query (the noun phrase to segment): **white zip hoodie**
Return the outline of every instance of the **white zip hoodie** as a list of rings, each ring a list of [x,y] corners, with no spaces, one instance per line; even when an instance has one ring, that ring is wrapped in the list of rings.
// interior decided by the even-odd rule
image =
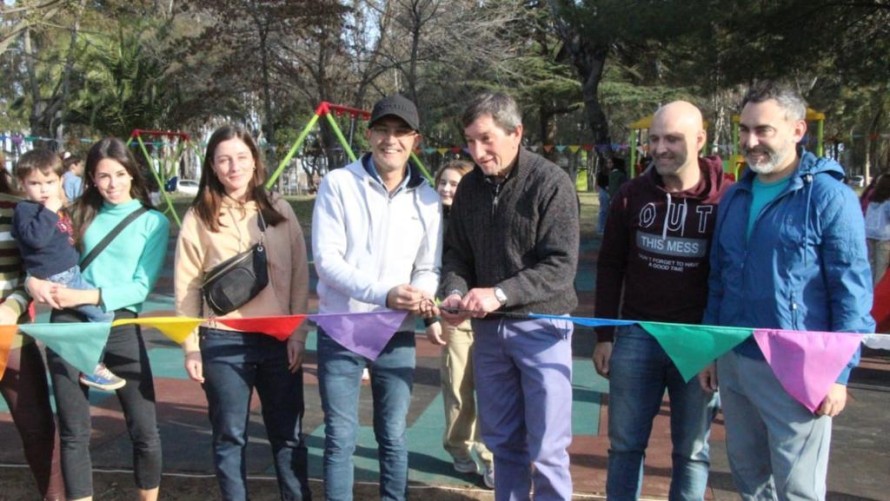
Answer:
[[[365,312],[385,309],[388,291],[398,285],[408,283],[434,295],[438,286],[441,263],[441,206],[438,194],[409,163],[409,183],[390,197],[384,185],[365,170],[362,161],[370,161],[367,155],[343,168],[332,171],[325,176],[319,188],[313,213],[312,236],[313,257],[319,280],[317,289],[320,313]],[[409,315],[399,330],[414,330],[415,318]]]

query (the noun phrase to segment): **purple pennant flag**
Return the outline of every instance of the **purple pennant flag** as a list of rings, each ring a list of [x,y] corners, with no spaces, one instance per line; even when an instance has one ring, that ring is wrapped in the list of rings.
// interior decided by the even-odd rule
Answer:
[[[344,313],[307,315],[324,330],[324,332],[346,349],[370,359],[375,360],[398,329],[408,313],[407,311],[382,310],[366,313]]]
[[[755,329],[753,334],[757,343],[774,373],[786,391],[799,402],[813,412],[817,409],[838,377],[850,360],[862,341],[862,334],[852,333],[812,332],[765,329]]]

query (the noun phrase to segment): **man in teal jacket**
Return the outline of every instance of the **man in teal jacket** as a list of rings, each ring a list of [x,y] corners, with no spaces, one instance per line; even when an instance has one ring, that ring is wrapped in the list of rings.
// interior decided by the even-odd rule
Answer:
[[[818,157],[796,146],[806,133],[806,103],[797,93],[770,82],[763,82],[750,89],[743,100],[740,124],[740,141],[749,169],[721,200],[712,248],[708,303],[703,324],[809,331],[873,333],[874,322],[869,313],[872,302],[872,285],[865,244],[864,223],[855,193],[842,183],[843,169],[833,160]],[[703,387],[716,391],[718,379],[726,426],[727,450],[735,483],[743,499],[824,499],[832,419],[846,406],[846,382],[859,357],[858,350],[814,413],[792,398],[780,384],[751,337],[724,356],[699,376]]]

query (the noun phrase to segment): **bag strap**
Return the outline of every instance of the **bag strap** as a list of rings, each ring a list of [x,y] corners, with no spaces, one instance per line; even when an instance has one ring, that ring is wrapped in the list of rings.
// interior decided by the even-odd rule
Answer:
[[[83,259],[80,264],[81,271],[84,271],[94,260],[117,236],[125,228],[136,219],[149,210],[149,209],[141,205],[140,208],[134,211],[116,225]]]

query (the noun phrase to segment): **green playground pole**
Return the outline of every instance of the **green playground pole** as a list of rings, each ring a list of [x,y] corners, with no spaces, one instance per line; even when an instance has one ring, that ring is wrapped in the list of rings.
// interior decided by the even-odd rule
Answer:
[[[629,168],[631,173],[632,177],[636,174],[636,157],[637,153],[636,149],[637,137],[637,130],[632,128],[629,140],[630,156]]]
[[[181,221],[165,188],[165,184],[158,175],[152,164],[150,155],[148,153],[143,141],[142,141],[141,136],[137,136],[136,139],[148,163],[148,170],[151,172],[157,183],[159,191],[167,206],[165,213],[169,211],[178,227],[181,227]]]
[[[819,120],[817,123],[817,137],[816,156],[821,158],[824,154],[824,120]]]
[[[425,166],[416,154],[412,150],[410,157],[415,163],[421,171],[424,176],[431,185],[434,183],[433,178]]]
[[[295,155],[310,132],[317,122],[319,118],[319,114],[314,114],[313,116],[304,128],[293,145],[274,171],[265,184],[265,188],[269,190],[273,187],[277,179]]]
[[[356,161],[356,157],[353,151],[336,122],[333,118],[330,113],[328,113],[325,115],[335,134],[338,139],[352,162]]]

